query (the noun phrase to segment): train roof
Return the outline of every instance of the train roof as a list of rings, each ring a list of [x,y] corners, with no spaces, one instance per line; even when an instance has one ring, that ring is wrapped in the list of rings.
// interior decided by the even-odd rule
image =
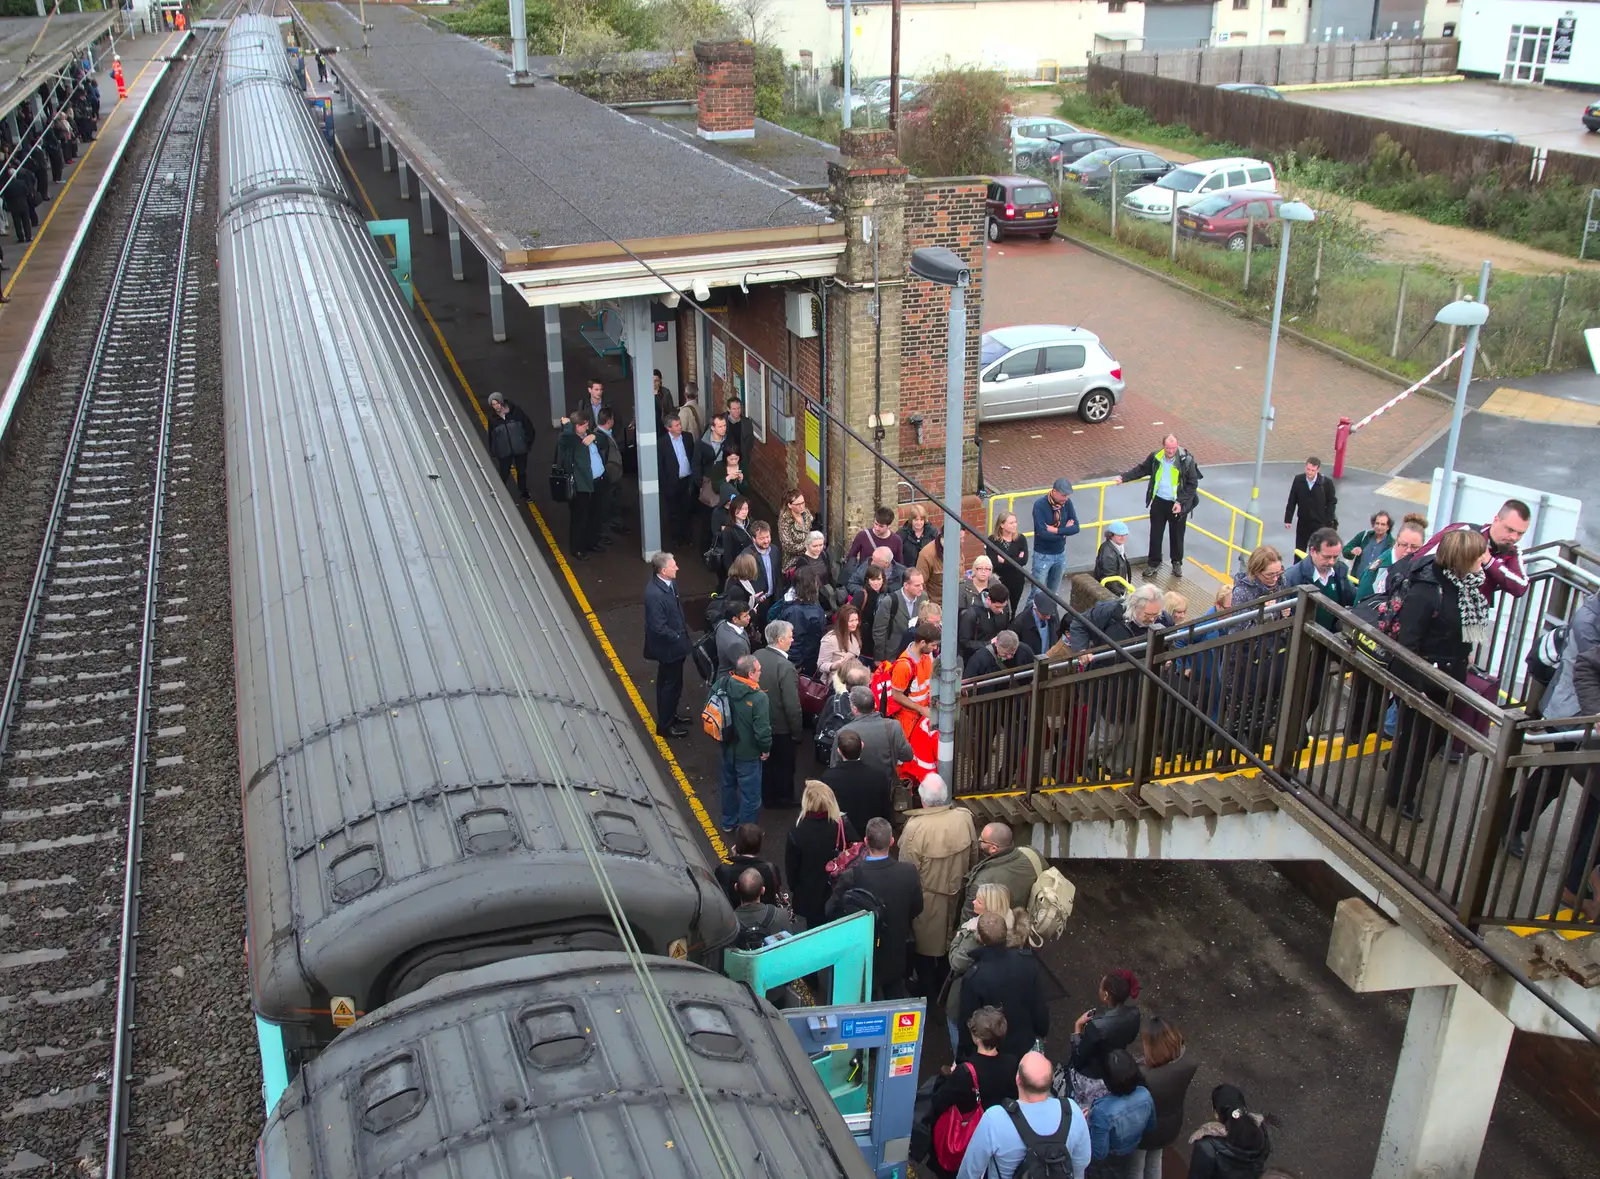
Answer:
[[[624,954],[580,952],[516,960],[442,978],[346,1031],[304,1068],[276,1106],[261,1138],[259,1155],[263,1179],[353,1179],[404,1174],[412,1179],[503,1176],[638,1179],[719,1175],[715,1157],[667,1049],[668,1035],[682,1044],[741,1170],[739,1179],[864,1179],[872,1174],[816,1072],[779,1014],[740,984],[687,962],[651,962],[651,971],[673,1022],[661,1029]]]
[[[679,812],[680,799],[654,762],[459,408],[360,215],[351,207],[297,86],[278,84],[288,77],[276,26],[241,17],[228,35],[221,97],[219,261],[233,614],[253,976],[258,1012],[272,1021],[307,1021],[340,994],[366,1010],[431,974],[416,955],[470,963],[611,924],[592,866],[605,863],[627,920],[647,952],[667,953],[678,938],[709,947],[731,940],[736,921]]]

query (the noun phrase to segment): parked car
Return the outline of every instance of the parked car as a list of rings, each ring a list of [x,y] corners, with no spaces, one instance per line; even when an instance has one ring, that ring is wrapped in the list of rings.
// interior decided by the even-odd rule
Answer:
[[[1518,140],[1515,134],[1501,130],[1489,129],[1460,130],[1458,133],[1463,135],[1488,139],[1498,142],[1510,144],[1516,144]]]
[[[1587,106],[1582,116],[1582,123],[1589,132],[1595,132],[1600,131],[1600,101]]]
[[[1071,163],[1064,169],[1064,178],[1081,186],[1086,193],[1095,194],[1111,185],[1112,173],[1115,169],[1119,194],[1132,192],[1159,179],[1178,166],[1142,149],[1122,147],[1107,147],[1091,152]]]
[[[1088,133],[1078,133],[1051,139],[1053,149],[1044,160],[1052,167],[1062,164],[1070,164],[1095,151],[1119,146],[1115,141],[1100,135]]]
[[[1277,220],[1277,211],[1284,198],[1274,192],[1243,190],[1232,190],[1208,195],[1179,213],[1178,231],[1181,235],[1216,244],[1224,244],[1229,250],[1243,250],[1253,221],[1257,245],[1270,239],[1270,225]]]
[[[1075,134],[1079,129],[1060,119],[1030,116],[1012,116],[1009,120],[1009,143],[1006,150],[1015,152],[1016,160],[1015,167],[1022,168],[1031,166],[1037,157],[1053,154],[1056,149],[1051,141],[1056,137]]]
[[[1263,84],[1235,82],[1218,84],[1216,88],[1220,90],[1224,90],[1282,101],[1283,97],[1275,88]]]
[[[1056,230],[1059,216],[1059,205],[1052,190],[1037,178],[1022,176],[1000,176],[990,180],[987,192],[988,222],[988,237],[991,242],[999,242],[1006,236],[1020,233],[1050,238]]]
[[[1124,389],[1122,369],[1093,332],[1078,326],[1047,325],[1022,325],[991,330],[982,335],[980,358],[979,421],[986,421],[1074,412],[1091,425],[1107,420]]]
[[[1166,220],[1171,217],[1175,203],[1179,209],[1186,208],[1211,193],[1237,188],[1277,191],[1276,174],[1271,164],[1261,160],[1239,157],[1229,157],[1186,164],[1169,172],[1154,183],[1134,191],[1123,202],[1123,210],[1130,215],[1145,219]]]

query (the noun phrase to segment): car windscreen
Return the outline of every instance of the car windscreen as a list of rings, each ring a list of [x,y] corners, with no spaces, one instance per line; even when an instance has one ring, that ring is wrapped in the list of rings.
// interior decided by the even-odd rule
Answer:
[[[1074,167],[1082,171],[1087,171],[1104,166],[1111,160],[1125,154],[1125,150],[1113,149],[1100,149],[1095,151],[1088,153],[1077,160]]]
[[[1192,169],[1180,168],[1167,174],[1156,182],[1157,186],[1166,189],[1181,192],[1194,192],[1206,178],[1206,174]]]
[[[980,357],[980,368],[986,367],[990,364],[1004,355],[1010,350],[1008,346],[999,342],[993,335],[986,334],[982,337]]]
[[[1210,216],[1220,212],[1229,207],[1233,202],[1233,197],[1219,194],[1205,197],[1190,207],[1190,212],[1203,216]]]
[[[1051,189],[1042,185],[1019,186],[1013,193],[1014,204],[1021,205],[1049,204],[1052,199]]]

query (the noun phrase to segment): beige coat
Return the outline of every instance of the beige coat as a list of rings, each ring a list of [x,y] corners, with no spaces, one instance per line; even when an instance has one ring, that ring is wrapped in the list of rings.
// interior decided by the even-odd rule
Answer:
[[[960,903],[963,885],[975,848],[977,834],[971,814],[962,807],[948,805],[910,811],[899,841],[900,861],[912,864],[918,872],[924,899],[923,912],[913,923],[916,953],[931,957],[943,955],[948,947]]]

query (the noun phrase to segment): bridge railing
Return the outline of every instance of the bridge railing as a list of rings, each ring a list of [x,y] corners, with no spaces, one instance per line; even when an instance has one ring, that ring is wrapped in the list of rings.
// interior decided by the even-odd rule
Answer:
[[[1351,642],[1361,620],[1325,600],[1298,591],[1158,633],[1126,649],[1134,663],[1107,648],[966,682],[961,705],[955,788],[960,796],[1122,788],[1136,793],[1146,782],[1261,772],[1234,744],[1260,759],[1311,809],[1406,886],[1466,924],[1594,930],[1592,877],[1600,856],[1600,718],[1561,722],[1532,720],[1482,680],[1458,682],[1381,635],[1371,636],[1382,663]],[[1522,833],[1524,858],[1512,857],[1507,836]],[[1543,626],[1550,611],[1523,610],[1530,625]]]

